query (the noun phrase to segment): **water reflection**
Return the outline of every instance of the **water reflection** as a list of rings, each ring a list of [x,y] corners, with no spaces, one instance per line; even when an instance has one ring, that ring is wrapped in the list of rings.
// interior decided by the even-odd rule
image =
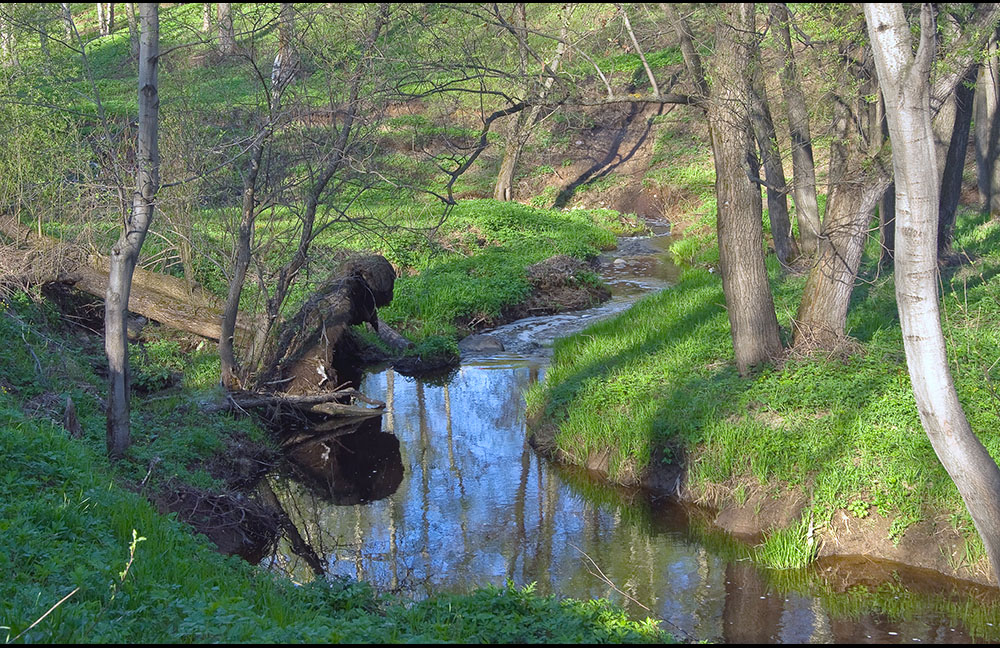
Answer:
[[[369,431],[350,452],[337,457],[341,473],[351,460],[364,466],[363,439],[396,438],[403,471],[395,492],[365,505],[337,506],[363,500],[356,488],[346,496],[330,495],[337,487],[316,488],[315,481],[274,480],[277,496],[323,557],[327,573],[367,580],[378,588],[420,598],[439,591],[461,592],[490,583],[537,583],[538,592],[585,598],[608,597],[638,616],[652,615],[667,620],[666,629],[697,639],[733,642],[812,642],[849,641],[964,642],[973,638],[942,613],[918,609],[907,622],[893,621],[888,605],[856,597],[851,605],[830,602],[822,593],[839,587],[824,584],[825,566],[782,584],[739,557],[738,552],[714,547],[692,528],[691,511],[667,499],[656,500],[643,491],[610,488],[593,480],[585,471],[550,466],[527,446],[522,392],[543,370],[539,362],[506,360],[463,366],[446,385],[433,385],[385,372],[367,377],[363,392],[388,403],[382,432]],[[307,564],[291,565],[297,579],[311,578]]]
[[[704,513],[638,490],[607,487],[582,470],[549,465],[532,451],[526,442],[523,391],[543,373],[551,341],[620,310],[645,293],[669,286],[677,271],[661,257],[670,240],[662,236],[646,241],[625,241],[616,255],[627,255],[627,263],[612,264],[605,277],[615,285],[615,299],[598,309],[518,321],[490,332],[502,340],[507,352],[473,360],[436,382],[419,381],[386,371],[366,377],[360,391],[387,403],[386,414],[350,441],[336,429],[311,449],[296,453],[299,469],[270,478],[275,497],[323,564],[317,571],[309,552],[283,545],[271,563],[302,582],[321,572],[367,580],[379,589],[418,598],[442,591],[464,592],[485,584],[535,583],[538,593],[585,598],[609,597],[638,617],[652,616],[665,620],[664,628],[679,637],[718,642],[962,642],[1000,639],[995,620],[1000,609],[995,588],[963,588],[938,576],[926,587],[907,570],[883,565],[884,576],[872,581],[872,567],[829,560],[801,572],[765,572],[746,560],[747,549],[708,529]],[[962,618],[972,631],[968,632],[955,621]]]
[[[403,467],[399,440],[393,434],[381,432],[381,419],[369,418],[357,423],[355,431],[345,434],[322,434],[308,437],[286,447],[286,456],[290,461],[297,479],[306,483],[316,492],[337,506],[365,503],[386,498],[397,490],[403,478]]]

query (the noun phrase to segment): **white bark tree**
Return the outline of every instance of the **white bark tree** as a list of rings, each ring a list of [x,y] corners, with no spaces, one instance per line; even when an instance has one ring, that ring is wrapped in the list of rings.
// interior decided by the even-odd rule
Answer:
[[[919,48],[914,56],[910,29],[901,4],[864,4],[864,10],[884,99],[893,153],[893,165],[896,188],[896,243],[895,269],[896,295],[909,373],[921,422],[939,459],[955,483],[973,519],[993,567],[995,579],[1000,583],[1000,469],[972,430],[959,401],[947,360],[937,292],[937,233],[939,189],[935,141],[932,126],[930,71],[937,43],[932,5],[923,4],[920,17],[921,26]]]
[[[133,196],[131,213],[127,217],[120,237],[111,250],[109,279],[105,302],[105,349],[109,365],[109,390],[107,402],[107,449],[111,458],[120,458],[128,447],[130,439],[130,382],[126,330],[126,319],[133,274],[138,261],[139,253],[153,218],[154,202],[159,186],[158,114],[158,40],[159,24],[157,3],[140,3],[139,8],[141,28],[138,87],[139,127],[137,139],[137,163],[136,186]]]

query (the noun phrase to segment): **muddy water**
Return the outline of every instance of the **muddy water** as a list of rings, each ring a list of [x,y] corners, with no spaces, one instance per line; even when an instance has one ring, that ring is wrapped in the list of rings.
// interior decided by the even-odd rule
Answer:
[[[833,560],[798,573],[760,571],[744,558],[747,550],[711,531],[705,513],[638,490],[608,487],[583,471],[553,466],[534,453],[526,442],[523,391],[545,373],[550,340],[626,306],[640,294],[668,286],[673,270],[639,241],[635,252],[607,259],[609,277],[619,283],[615,301],[600,312],[514,323],[494,332],[509,350],[489,357],[467,358],[452,375],[431,383],[385,371],[367,376],[361,391],[388,404],[381,427],[346,436],[329,435],[311,454],[303,450],[297,467],[271,479],[276,494],[331,574],[369,581],[378,589],[418,598],[442,591],[462,592],[485,584],[536,583],[537,592],[582,598],[606,597],[624,605],[634,616],[655,616],[679,638],[734,642],[963,642],[998,639],[996,592],[913,572],[899,566]],[[281,547],[271,563],[300,579],[312,578],[309,568],[287,547]],[[653,241],[662,250],[667,240]]]

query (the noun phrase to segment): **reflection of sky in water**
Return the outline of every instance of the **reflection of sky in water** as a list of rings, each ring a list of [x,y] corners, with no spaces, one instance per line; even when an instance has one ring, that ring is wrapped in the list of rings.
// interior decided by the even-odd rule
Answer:
[[[388,498],[361,506],[337,506],[317,498],[292,481],[278,486],[312,542],[328,557],[331,573],[371,581],[377,588],[422,597],[436,591],[463,591],[490,583],[501,585],[509,578],[519,585],[536,582],[538,593],[585,598],[606,597],[625,605],[635,617],[649,614],[617,591],[615,587],[695,638],[719,641],[928,641],[967,640],[967,634],[939,632],[939,624],[916,621],[893,625],[879,618],[832,624],[816,599],[776,592],[749,563],[729,563],[688,539],[683,512],[666,503],[658,515],[651,515],[647,501],[639,495],[633,507],[598,503],[569,483],[525,444],[523,389],[541,372],[539,365],[507,363],[462,366],[447,387],[427,384],[386,372],[367,377],[361,391],[390,405],[382,427],[399,437],[405,474],[397,491]]]
[[[650,614],[631,598],[665,621],[664,629],[703,640],[738,642],[921,642],[968,641],[969,637],[937,614],[899,624],[876,615],[834,620],[815,598],[777,592],[749,562],[730,563],[689,539],[684,511],[662,499],[652,507],[646,497],[609,488],[580,487],[580,472],[556,468],[541,460],[526,444],[523,391],[542,371],[543,359],[532,360],[516,354],[538,354],[538,345],[582,327],[589,318],[604,316],[600,311],[519,321],[495,331],[510,351],[463,364],[446,386],[426,384],[387,371],[367,377],[360,391],[389,404],[382,427],[398,437],[405,475],[397,491],[388,498],[362,505],[334,506],[292,480],[274,481],[279,498],[311,544],[328,559],[330,573],[371,581],[377,589],[421,597],[437,591],[463,592],[487,584],[502,585],[508,579],[521,586],[536,581],[538,593],[583,598],[609,598],[625,606],[635,618]],[[298,578],[310,578],[302,566],[292,569]],[[663,288],[662,278],[644,289]]]

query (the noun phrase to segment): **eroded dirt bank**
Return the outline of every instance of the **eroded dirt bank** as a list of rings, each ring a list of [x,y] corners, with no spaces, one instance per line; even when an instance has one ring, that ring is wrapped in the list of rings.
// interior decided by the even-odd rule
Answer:
[[[531,445],[550,460],[570,464],[582,465],[610,483],[629,486],[640,486],[660,495],[675,497],[685,503],[709,508],[716,527],[748,543],[757,544],[769,531],[797,524],[807,513],[810,495],[805,488],[736,480],[726,483],[689,483],[687,466],[699,460],[697,455],[684,457],[676,450],[671,450],[671,456],[680,460],[664,462],[662,449],[642,471],[620,467],[617,480],[608,474],[612,459],[612,449],[588,455],[581,463],[558,448],[555,441],[556,427],[548,422],[530,421]],[[838,557],[858,557],[865,560],[890,561],[989,586],[995,583],[989,564],[985,559],[970,560],[966,553],[966,539],[950,524],[948,512],[941,512],[937,517],[911,525],[896,541],[891,538],[892,519],[873,511],[861,518],[844,508],[835,511],[828,522],[814,521],[819,558]]]

